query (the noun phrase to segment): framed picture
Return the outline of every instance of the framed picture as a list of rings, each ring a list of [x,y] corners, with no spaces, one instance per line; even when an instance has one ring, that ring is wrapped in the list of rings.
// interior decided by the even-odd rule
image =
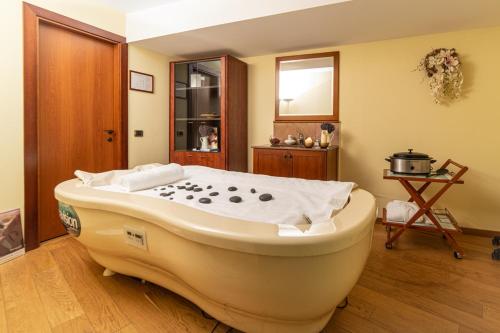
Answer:
[[[25,253],[20,214],[19,209],[9,211],[0,213],[0,264],[23,254]]]
[[[130,90],[141,91],[143,92],[154,93],[154,76],[149,74],[139,72],[131,70],[130,71]]]
[[[175,97],[178,98],[186,99],[187,97],[187,84],[180,82],[175,81]]]

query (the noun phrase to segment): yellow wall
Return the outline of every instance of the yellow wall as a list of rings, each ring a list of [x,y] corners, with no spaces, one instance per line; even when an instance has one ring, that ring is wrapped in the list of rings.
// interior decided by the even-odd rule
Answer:
[[[500,66],[498,54],[500,54],[500,27],[447,33],[313,50],[296,51],[288,54],[295,54],[340,50],[340,115],[342,126],[340,175],[342,180],[354,181],[377,196],[381,208],[391,198],[405,199],[406,195],[395,181],[382,181],[382,169],[389,166],[383,159],[394,152],[410,148],[427,153],[438,159],[438,165],[450,157],[470,167],[470,171],[465,176],[465,185],[456,185],[446,194],[442,203],[450,209],[461,225],[481,229],[500,230],[500,132]],[[243,59],[249,66],[249,145],[266,144],[271,133],[274,114],[274,58],[286,54],[276,54]],[[433,48],[454,46],[460,54],[463,62],[465,96],[460,100],[448,106],[434,104],[420,72],[414,71],[421,57]],[[251,149],[249,149],[250,167],[252,166]]]
[[[168,163],[169,115],[169,59],[164,55],[142,48],[129,44],[129,69],[154,75],[154,94],[129,90],[129,167],[153,162],[164,163]],[[133,133],[135,129],[144,130],[144,137],[134,137]]]
[[[23,103],[22,0],[1,0],[0,5],[0,43],[1,47],[0,58],[0,123],[2,127],[0,131],[0,211],[15,208],[24,208],[23,171]],[[155,74],[157,89],[155,94],[137,93],[131,92],[129,96],[129,122],[130,136],[129,159],[131,165],[158,161],[166,162],[168,155],[166,148],[168,144],[167,137],[168,125],[166,119],[168,112],[168,76],[167,57],[130,46],[130,67],[136,70]],[[125,32],[125,15],[103,6],[94,0],[28,0],[32,4],[84,22],[123,36]],[[145,137],[141,139],[132,137],[132,129],[145,129]],[[154,136],[158,136],[156,141],[150,140]]]

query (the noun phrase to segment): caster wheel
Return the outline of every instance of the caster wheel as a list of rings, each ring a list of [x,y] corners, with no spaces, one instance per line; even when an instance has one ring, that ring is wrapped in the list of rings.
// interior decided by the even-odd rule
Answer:
[[[385,245],[386,249],[392,249],[393,247],[392,243],[386,243]]]
[[[499,249],[495,249],[492,253],[492,259],[495,260],[500,260],[500,247]]]
[[[349,303],[348,302],[348,297],[347,297],[336,307],[339,309],[343,309],[347,307]]]
[[[453,253],[455,258],[458,259],[463,259],[463,258],[462,254],[458,253],[460,252],[454,251],[454,253]]]
[[[500,246],[500,236],[495,236],[492,240],[492,245],[496,246]]]

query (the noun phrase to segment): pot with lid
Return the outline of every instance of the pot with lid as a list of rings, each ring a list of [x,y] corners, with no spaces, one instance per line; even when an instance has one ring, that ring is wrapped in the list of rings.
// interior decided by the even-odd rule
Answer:
[[[414,150],[409,148],[407,152],[402,152],[394,153],[391,157],[384,159],[390,163],[390,168],[391,172],[399,174],[418,175],[427,175],[431,173],[432,168],[431,164],[437,162],[426,154],[415,152],[412,151]]]

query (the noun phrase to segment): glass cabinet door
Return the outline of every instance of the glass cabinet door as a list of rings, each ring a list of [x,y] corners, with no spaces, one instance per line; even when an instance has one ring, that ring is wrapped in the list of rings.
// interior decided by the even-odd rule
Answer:
[[[221,149],[220,134],[221,130],[221,59],[180,63],[175,64],[174,70],[175,82],[174,121],[174,139],[175,137],[174,147],[175,151],[188,151],[219,152]]]

